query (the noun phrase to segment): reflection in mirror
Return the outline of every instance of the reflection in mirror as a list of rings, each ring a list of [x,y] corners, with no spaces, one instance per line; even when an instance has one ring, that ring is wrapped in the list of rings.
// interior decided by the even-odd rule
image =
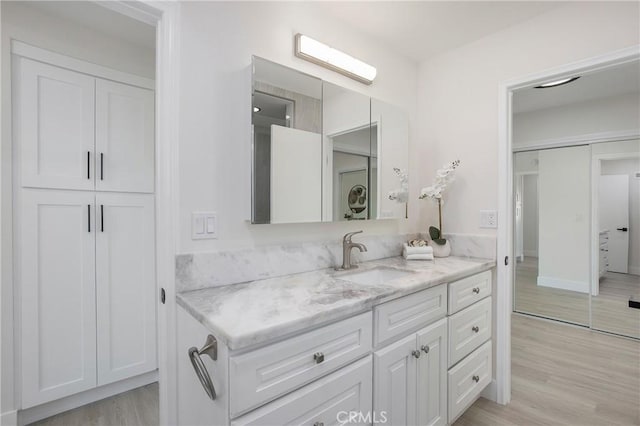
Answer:
[[[629,299],[640,300],[640,140],[628,141],[600,143],[592,145],[594,218],[596,222],[592,237],[596,251],[593,257],[597,267],[597,276],[593,278],[592,297],[592,328],[631,337],[640,338],[640,310],[629,306]]]
[[[335,221],[364,220],[375,217],[377,186],[371,185],[376,183],[376,176],[372,176],[372,166],[375,162],[371,152],[370,98],[330,83],[323,82],[323,126],[325,161],[325,171],[323,177],[324,193],[324,221]]]
[[[514,157],[515,247],[516,260],[514,294],[514,311],[526,313],[582,325],[589,325],[590,252],[590,150],[589,146],[572,147],[516,153]]]
[[[321,202],[322,172],[321,168],[322,144],[321,132],[322,114],[322,82],[318,79],[260,58],[253,57],[252,120],[253,132],[252,223],[277,223],[316,222],[321,220]]]

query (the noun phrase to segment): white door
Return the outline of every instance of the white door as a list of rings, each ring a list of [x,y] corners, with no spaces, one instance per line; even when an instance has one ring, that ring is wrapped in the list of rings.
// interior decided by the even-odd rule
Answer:
[[[514,200],[515,206],[515,230],[516,234],[515,255],[521,262],[524,260],[524,238],[523,215],[523,186],[524,176],[520,174],[516,176],[515,195]]]
[[[96,226],[97,330],[98,364],[98,385],[102,385],[153,370],[157,367],[156,342],[156,307],[154,237],[154,196],[146,194],[117,194],[97,193],[96,198]]]
[[[609,230],[608,253],[609,264],[608,271],[623,273],[628,273],[629,253],[629,179],[628,175],[603,175],[599,177],[599,218],[600,230]]]
[[[27,189],[20,192],[19,237],[20,242],[17,277],[19,283],[21,306],[21,332],[22,408],[30,407],[92,388],[96,385],[95,294],[95,217],[94,194],[89,192],[38,190]]]
[[[16,151],[20,161],[22,186],[29,187],[56,188],[89,190],[94,188],[94,103],[95,79],[86,75],[23,58],[15,57],[16,62],[14,73],[14,134]]]
[[[421,352],[421,356],[417,361],[417,425],[447,425],[447,318],[442,319],[417,333],[417,342],[418,348]]]
[[[397,426],[416,424],[416,385],[417,381],[416,370],[416,361],[418,361],[413,354],[416,349],[416,335],[413,334],[374,353],[374,411],[379,419],[386,418],[386,424]]]
[[[150,193],[154,191],[154,91],[96,78],[96,190]]]

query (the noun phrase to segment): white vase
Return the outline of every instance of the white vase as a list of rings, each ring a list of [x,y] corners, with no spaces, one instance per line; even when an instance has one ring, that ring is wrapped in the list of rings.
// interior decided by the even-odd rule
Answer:
[[[433,253],[434,257],[438,257],[440,258],[447,257],[449,256],[451,252],[451,248],[449,240],[446,240],[446,242],[444,245],[440,245],[431,240],[428,243],[429,246],[433,248]]]

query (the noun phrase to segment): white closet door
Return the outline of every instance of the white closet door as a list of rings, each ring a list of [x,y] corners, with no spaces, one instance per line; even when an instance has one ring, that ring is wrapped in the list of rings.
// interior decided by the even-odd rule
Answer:
[[[14,73],[14,115],[14,127],[15,145],[20,161],[22,186],[32,187],[94,190],[93,174],[95,78],[85,75],[27,59],[14,56],[16,62]]]
[[[96,189],[106,191],[137,192],[152,193],[154,188],[154,91],[109,81],[96,79]]]
[[[97,226],[96,243],[98,379],[98,385],[102,385],[153,370],[157,367],[156,344],[156,309],[154,237],[154,195],[128,194],[113,194],[97,193],[96,198],[96,214]]]
[[[20,236],[19,263],[17,278],[20,283],[21,323],[22,408],[30,407],[95,387],[96,383],[95,296],[95,221],[94,194],[86,192],[39,190],[21,190]]]

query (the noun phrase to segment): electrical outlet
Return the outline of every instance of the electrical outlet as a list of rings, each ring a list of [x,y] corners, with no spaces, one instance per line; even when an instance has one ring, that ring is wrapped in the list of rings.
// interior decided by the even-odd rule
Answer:
[[[217,239],[217,214],[214,212],[192,212],[192,239]]]
[[[497,211],[493,210],[480,210],[480,228],[497,228]]]

